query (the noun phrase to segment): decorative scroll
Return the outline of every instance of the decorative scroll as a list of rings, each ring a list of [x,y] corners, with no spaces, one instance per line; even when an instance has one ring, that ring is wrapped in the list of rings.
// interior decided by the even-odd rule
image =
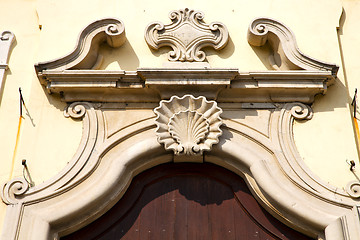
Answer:
[[[148,25],[145,32],[145,40],[150,47],[156,50],[164,46],[170,46],[173,50],[169,52],[168,59],[171,61],[178,61],[201,62],[205,60],[206,54],[201,49],[205,47],[210,46],[217,50],[219,50],[226,46],[228,39],[228,30],[221,22],[213,22],[208,25],[203,22],[204,13],[197,11],[186,9],[183,10],[173,11],[169,13],[169,17],[172,21],[172,24],[165,25],[160,22],[154,22]]]
[[[174,95],[168,102],[164,100],[160,102],[160,106],[154,109],[154,111],[157,116],[156,120],[158,141],[164,145],[166,150],[173,150],[176,155],[201,155],[205,151],[211,151],[212,145],[218,143],[219,137],[222,133],[220,127],[222,124],[222,119],[220,118],[221,110],[214,101],[207,101],[205,97],[200,97],[196,98],[191,95],[186,95],[180,98]]]
[[[353,182],[349,182],[346,187],[346,192],[353,198],[360,198],[360,182],[358,181],[351,181]]]
[[[4,86],[4,82],[5,70],[7,70],[8,66],[8,60],[11,46],[15,40],[15,36],[12,32],[8,31],[3,31],[0,35],[0,99],[1,101],[1,97]]]
[[[291,30],[279,21],[269,18],[257,18],[252,21],[249,27],[248,34],[248,42],[254,46],[262,46],[267,42],[269,42],[273,52],[269,57],[269,62],[275,70],[315,70],[330,71],[335,76],[339,67],[336,65],[317,60],[302,53],[297,46],[295,36]]]
[[[70,69],[96,69],[98,65],[100,65],[101,60],[98,55],[99,46],[103,43],[106,43],[110,46],[116,48],[121,46],[126,40],[124,23],[121,20],[113,18],[105,18],[93,22],[83,29],[79,37],[77,44],[73,52],[64,57],[52,61],[35,64],[35,68],[40,78],[43,70],[58,70],[60,71]]]
[[[15,40],[15,36],[12,32],[8,31],[3,31],[0,35],[0,69],[6,69],[10,50],[11,46]]]
[[[3,201],[7,204],[15,204],[18,202],[17,197],[18,197],[24,194],[29,188],[29,183],[23,178],[16,178],[8,182],[3,185],[0,194],[1,192],[1,197]]]
[[[293,103],[293,105],[290,111],[293,117],[298,120],[310,120],[313,116],[313,112],[311,108],[307,105],[300,103]]]
[[[86,109],[85,105],[89,105],[90,104],[79,102],[75,102],[71,104],[65,109],[64,114],[65,117],[69,117],[77,119],[77,118],[81,118],[85,115],[86,111]],[[90,106],[89,108],[91,108]]]

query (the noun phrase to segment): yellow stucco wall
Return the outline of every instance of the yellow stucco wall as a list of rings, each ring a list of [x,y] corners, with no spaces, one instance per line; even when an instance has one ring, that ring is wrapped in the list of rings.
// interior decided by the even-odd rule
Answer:
[[[355,160],[360,168],[349,104],[355,88],[359,86],[360,67],[358,61],[360,37],[356,30],[358,24],[360,8],[360,1],[318,0],[292,1],[282,0],[240,1],[226,0],[220,1],[145,1],[141,0],[127,1],[80,0],[76,1],[64,0],[60,1],[50,0],[17,0],[9,1],[1,0],[1,9],[7,9],[0,16],[0,30],[10,30],[15,33],[17,40],[11,53],[4,91],[0,107],[0,131],[1,135],[0,154],[0,183],[5,182],[11,177],[22,176],[21,160],[26,158],[32,178],[36,185],[52,177],[64,167],[75,152],[80,141],[82,128],[81,122],[62,117],[65,104],[56,96],[49,95],[37,79],[33,65],[38,62],[51,60],[66,55],[74,49],[79,32],[90,22],[105,17],[116,17],[123,21],[126,29],[127,41],[121,48],[114,49],[104,46],[101,50],[105,60],[102,65],[102,69],[114,69],[135,70],[139,67],[161,67],[167,56],[164,49],[153,53],[146,44],[143,36],[145,27],[152,21],[159,21],[169,24],[168,12],[186,7],[203,11],[206,22],[219,21],[227,25],[230,35],[229,45],[219,54],[210,49],[208,60],[212,67],[237,67],[242,71],[265,70],[270,69],[265,60],[265,53],[250,46],[246,39],[248,25],[252,19],[261,16],[271,17],[285,23],[295,33],[300,50],[309,56],[325,61],[338,64],[340,68],[335,84],[329,88],[326,96],[318,96],[313,107],[315,113],[312,120],[295,124],[294,135],[300,154],[310,169],[324,181],[341,188],[356,177],[350,170],[346,160]],[[26,104],[30,115],[24,115],[13,171],[11,172],[19,118],[19,87],[22,88]],[[5,213],[5,204],[0,203],[0,227]],[[341,24],[338,23],[344,10]]]

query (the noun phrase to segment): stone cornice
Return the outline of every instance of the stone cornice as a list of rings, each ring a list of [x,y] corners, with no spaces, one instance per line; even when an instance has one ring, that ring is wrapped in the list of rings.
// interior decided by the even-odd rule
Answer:
[[[266,71],[240,72],[237,68],[221,69],[177,69],[155,68],[141,68],[136,71],[78,70],[66,70],[62,71],[52,70],[43,70],[39,77],[50,93],[61,94],[65,102],[80,101],[125,102],[133,102],[146,101],[155,102],[173,95],[182,95],[189,93],[196,95],[202,94],[210,99],[215,99],[220,102],[291,102],[295,101],[311,103],[315,95],[325,93],[328,85],[334,81],[334,77],[330,71],[305,71],[301,70],[283,71]],[[141,100],[134,98],[133,93],[142,95]]]
[[[80,35],[77,46],[71,54],[53,61],[40,63],[35,66],[39,80],[47,88],[50,93],[60,94],[65,102],[83,101],[100,102],[158,102],[163,99],[168,99],[174,95],[181,96],[190,94],[196,97],[201,95],[210,100],[215,100],[219,102],[300,102],[310,104],[314,101],[314,95],[325,93],[327,88],[335,79],[338,66],[319,61],[309,57],[299,51],[293,33],[286,26],[275,20],[267,18],[257,18],[250,25],[248,36],[249,43],[255,46],[262,46],[268,41],[272,48],[273,52],[269,59],[276,71],[241,72],[236,68],[211,68],[204,65],[175,65],[165,68],[140,68],[135,71],[117,71],[95,70],[102,58],[97,55],[100,43],[106,42],[113,47],[118,47],[126,40],[124,26],[120,20],[109,18],[94,22],[85,28]],[[186,23],[180,22],[182,14],[189,14],[197,20],[191,22],[197,29],[200,25],[211,32],[211,28],[202,26],[202,13],[186,10],[185,12],[175,11],[172,19],[180,21],[172,24],[191,24],[183,19]],[[171,25],[166,25],[169,31],[176,29]],[[189,40],[181,38],[182,41]],[[169,32],[167,36],[172,36]]]

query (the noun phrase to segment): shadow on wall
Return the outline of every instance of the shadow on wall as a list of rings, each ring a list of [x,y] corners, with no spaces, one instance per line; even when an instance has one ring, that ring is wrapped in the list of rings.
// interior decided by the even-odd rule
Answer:
[[[207,57],[212,56],[218,56],[223,59],[226,59],[232,56],[235,50],[235,46],[230,36],[227,44],[224,48],[220,50],[216,50],[212,47],[205,47],[200,50],[204,51],[206,55],[204,62],[208,62],[208,61]],[[158,58],[164,55],[165,55],[166,62],[168,62],[167,58],[170,51],[172,51],[172,48],[168,46],[163,46],[156,50],[151,48],[149,48],[154,57]]]
[[[218,50],[213,49],[215,48],[207,47],[203,49],[205,52],[207,56],[212,56],[214,55],[218,56],[222,59],[226,59],[232,56],[235,51],[235,46],[232,40],[230,34],[227,45],[223,48],[224,49]]]
[[[271,65],[269,59],[270,54],[271,56],[272,51],[270,46],[268,42],[262,46],[258,47],[254,47],[253,45],[249,44],[249,45],[253,50],[254,52],[266,68],[268,70],[274,70],[274,69]]]
[[[321,95],[316,96],[315,101],[313,105],[314,110],[318,112],[327,112],[332,111],[336,108],[346,108],[348,104],[352,102],[352,97],[350,96],[348,84],[347,79],[346,69],[343,56],[343,51],[342,49],[340,35],[344,35],[342,30],[346,20],[346,13],[344,9],[342,9],[342,13],[339,22],[339,26],[337,29],[337,35],[338,39],[340,56],[341,56],[341,65],[338,72],[342,71],[344,78],[342,82],[339,78],[336,78],[334,84],[330,86],[325,96]],[[335,63],[339,65],[340,63]]]
[[[12,75],[11,69],[9,68],[6,70],[4,70],[3,76],[2,80],[0,76],[0,87],[1,85],[0,92],[0,106],[1,106],[3,94],[5,88],[7,75]],[[8,53],[9,58],[11,57],[13,49],[16,47],[17,43],[17,41],[15,37],[14,40],[9,50],[9,55]],[[0,75],[1,77],[1,73],[0,71]]]
[[[119,68],[119,69],[129,71],[136,71],[136,70],[139,66],[139,60],[134,50],[128,40],[126,40],[126,41],[121,47],[117,48],[113,48],[109,46],[106,44],[102,44],[99,51],[99,55],[100,55],[104,56],[102,66],[101,64],[101,69],[106,69],[110,64],[114,63],[114,62],[118,64]]]
[[[100,69],[106,69],[109,65],[114,63],[119,66],[111,70],[117,70],[136,71],[139,66],[139,60],[135,52],[130,43],[127,40],[121,47],[117,48],[113,48],[104,43],[100,46],[99,53],[99,57],[103,57],[103,61],[101,65]],[[43,89],[45,95],[49,104],[62,111],[66,108],[67,104],[61,100],[62,95],[56,94],[49,94],[45,86],[41,85]],[[74,119],[74,121],[82,121],[79,119]],[[40,81],[38,84],[40,85]]]
[[[312,106],[315,112],[330,112],[337,108],[346,108],[348,103],[351,102],[351,98],[349,95],[347,88],[342,81],[338,78],[336,78],[333,84],[328,87],[326,94],[319,94],[315,96],[315,100]],[[257,56],[268,70],[274,70],[270,63],[269,57],[271,54],[272,50],[268,42],[263,46],[259,47],[255,47],[250,45],[253,50]],[[338,70],[341,71],[343,66]],[[346,81],[346,76],[344,73],[345,79]],[[335,63],[338,65],[341,63]]]
[[[339,78],[336,78],[333,85],[329,86],[329,87],[325,95],[319,94],[315,96],[315,100],[313,106],[312,106],[314,111],[317,112],[331,112],[335,110],[337,108],[346,108],[350,98],[348,91],[345,85],[341,82]]]

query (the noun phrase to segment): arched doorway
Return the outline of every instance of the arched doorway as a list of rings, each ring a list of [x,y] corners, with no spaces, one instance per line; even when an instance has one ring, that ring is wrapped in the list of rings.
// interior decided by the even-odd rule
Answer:
[[[72,234],[61,238],[61,240],[84,239],[88,240],[151,239],[157,240],[162,239],[191,240],[206,239],[232,239],[257,240],[264,239],[305,240],[310,238],[284,225],[260,207],[251,194],[242,178],[228,170],[209,163],[200,164],[188,163],[182,163],[174,164],[170,163],[157,166],[146,171],[135,177],[122,199],[104,215],[92,223]]]

